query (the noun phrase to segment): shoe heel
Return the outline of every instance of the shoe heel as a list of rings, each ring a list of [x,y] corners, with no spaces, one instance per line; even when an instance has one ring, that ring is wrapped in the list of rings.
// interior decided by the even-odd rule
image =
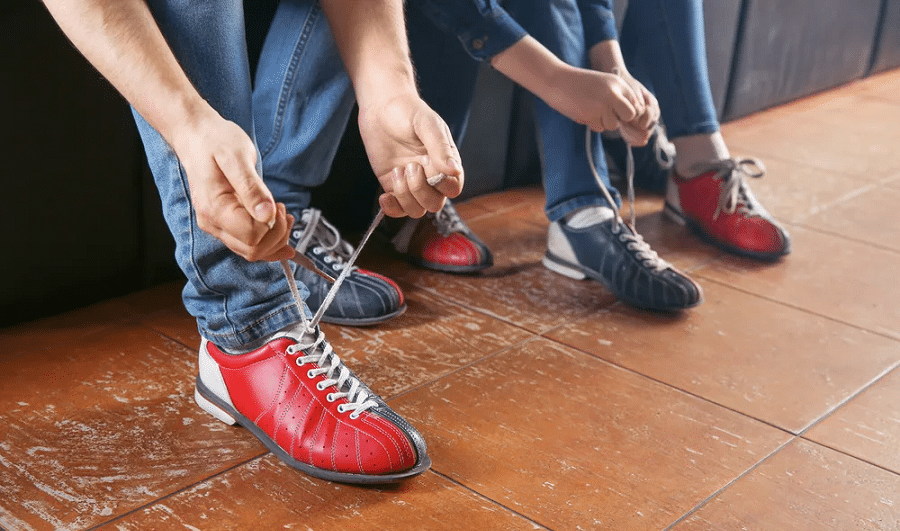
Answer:
[[[683,226],[687,226],[687,221],[683,214],[682,214],[671,205],[666,201],[663,211],[664,215],[672,221],[679,225]]]
[[[205,397],[195,388],[194,398],[200,408],[219,420],[229,425],[235,425],[237,421],[230,415]]]
[[[560,263],[545,255],[542,259],[543,264],[547,269],[572,279],[581,280],[587,278],[585,274],[582,271]]]

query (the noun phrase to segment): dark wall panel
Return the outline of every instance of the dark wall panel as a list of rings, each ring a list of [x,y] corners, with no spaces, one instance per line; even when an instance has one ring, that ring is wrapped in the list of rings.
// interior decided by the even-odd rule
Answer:
[[[882,30],[876,48],[876,55],[873,67],[873,72],[879,72],[900,67],[900,0],[884,0],[885,4],[884,11],[884,17],[882,25]]]
[[[141,238],[140,145],[125,101],[88,64],[66,40],[40,2],[11,1],[0,12],[0,100],[3,106],[3,126],[0,130],[0,154],[4,190],[0,212],[0,241],[4,241],[0,261],[0,325],[86,305],[135,288],[140,281]]]
[[[734,67],[735,71],[725,114],[725,119],[731,119],[793,99],[842,84],[861,77],[867,72],[882,0],[746,0],[747,4],[744,26]]]

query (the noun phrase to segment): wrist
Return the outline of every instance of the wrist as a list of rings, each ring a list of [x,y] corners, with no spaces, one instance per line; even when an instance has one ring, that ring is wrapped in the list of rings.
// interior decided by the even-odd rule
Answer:
[[[589,59],[591,68],[601,72],[623,74],[627,72],[625,64],[618,41],[614,40],[606,40],[598,43],[589,49]]]
[[[396,64],[386,67],[373,68],[366,72],[361,72],[353,82],[356,98],[360,109],[369,109],[383,102],[391,100],[398,96],[411,95],[419,98],[419,94],[410,62],[400,61]]]
[[[215,122],[222,120],[221,115],[200,97],[176,100],[171,109],[167,113],[173,119],[166,119],[159,127],[159,132],[177,154],[185,152],[196,140],[203,133],[217,127]]]

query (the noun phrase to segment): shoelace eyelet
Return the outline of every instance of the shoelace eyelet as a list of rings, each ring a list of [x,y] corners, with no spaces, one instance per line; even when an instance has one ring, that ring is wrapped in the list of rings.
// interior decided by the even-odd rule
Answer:
[[[337,406],[337,411],[338,413],[342,413],[346,412],[347,408],[345,407],[346,405],[342,403]]]
[[[307,373],[307,377],[311,379],[315,378],[316,375],[314,374],[313,369],[310,369]]]
[[[321,384],[324,382],[320,382],[316,384],[316,389],[320,391],[323,391],[326,387]]]
[[[332,403],[337,400],[333,393],[330,393],[326,395],[326,400],[330,403]]]

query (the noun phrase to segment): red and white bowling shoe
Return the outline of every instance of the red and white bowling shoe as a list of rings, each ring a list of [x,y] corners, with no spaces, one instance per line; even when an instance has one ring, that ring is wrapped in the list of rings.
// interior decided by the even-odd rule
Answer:
[[[303,333],[302,325],[292,331],[281,333],[262,347],[245,354],[229,355],[204,339],[199,352],[199,374],[196,384],[195,398],[200,407],[228,425],[238,424],[248,429],[284,462],[314,477],[346,483],[388,483],[424,472],[431,465],[423,438],[413,427],[353,375],[340,360],[320,331]]]
[[[754,196],[747,183],[747,178],[760,178],[766,173],[761,162],[752,158],[720,160],[709,165],[702,174],[686,180],[672,172],[667,184],[665,214],[675,221],[690,228],[704,240],[728,252],[762,260],[777,260],[791,251],[791,241],[787,232],[762,206]]]

